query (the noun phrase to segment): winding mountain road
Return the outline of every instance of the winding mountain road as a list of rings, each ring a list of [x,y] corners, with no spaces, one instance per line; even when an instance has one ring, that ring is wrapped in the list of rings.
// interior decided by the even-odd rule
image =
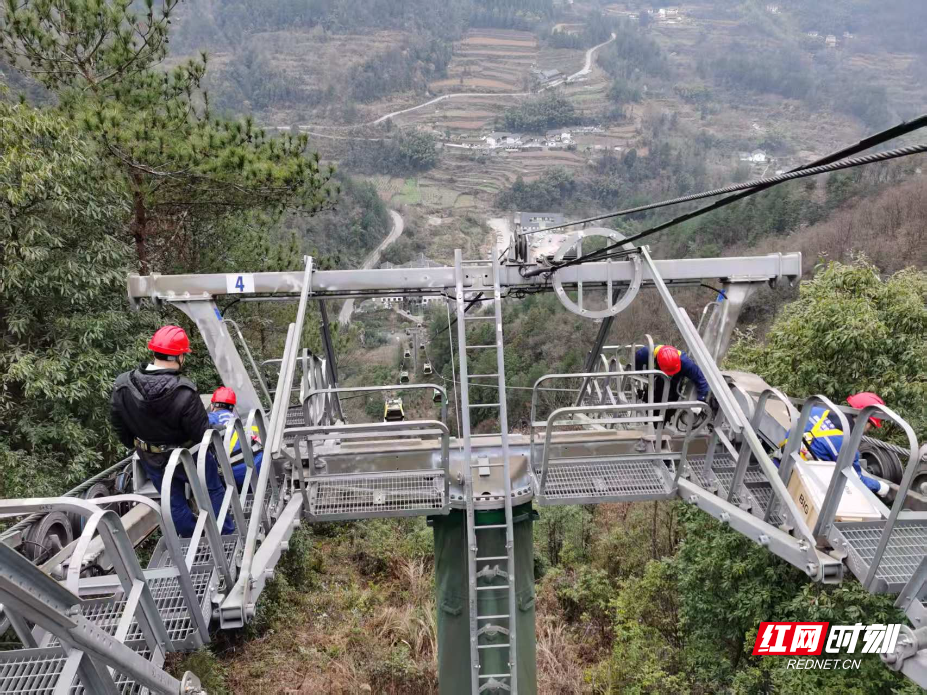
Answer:
[[[512,93],[474,92],[455,93],[442,95],[417,105],[385,114],[374,120],[360,124],[329,126],[323,125],[315,125],[299,126],[300,128],[327,129],[351,129],[366,126],[376,125],[400,115],[412,112],[443,101],[457,98],[480,97],[520,97],[531,96],[535,92],[527,91]],[[612,33],[611,37],[606,41],[591,48],[586,51],[584,65],[582,69],[566,78],[566,83],[590,73],[594,56],[596,51],[616,39],[616,34]],[[317,136],[338,139],[355,139],[350,137],[329,135],[318,133],[309,133]],[[537,91],[542,91],[562,84],[565,80],[561,79],[542,88]],[[288,127],[279,127],[280,130],[288,130]],[[376,140],[374,137],[369,140]]]
[[[576,78],[589,74],[591,71],[593,57],[595,52],[600,48],[610,43],[616,39],[616,34],[612,33],[610,38],[606,41],[591,48],[586,51],[584,67],[579,71],[571,75],[567,79],[568,82]]]
[[[404,221],[400,214],[394,210],[389,210],[393,225],[392,229],[388,235],[367,257],[362,265],[362,269],[371,269],[379,262],[381,254],[387,247],[398,239],[404,230]],[[354,307],[354,299],[348,299],[341,308],[338,317],[339,324],[346,325],[350,323]]]

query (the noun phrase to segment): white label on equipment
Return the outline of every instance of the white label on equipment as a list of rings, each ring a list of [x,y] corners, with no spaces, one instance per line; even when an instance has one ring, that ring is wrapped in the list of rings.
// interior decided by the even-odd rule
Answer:
[[[254,293],[254,279],[252,274],[226,274],[227,286],[227,293],[231,294],[236,293]]]

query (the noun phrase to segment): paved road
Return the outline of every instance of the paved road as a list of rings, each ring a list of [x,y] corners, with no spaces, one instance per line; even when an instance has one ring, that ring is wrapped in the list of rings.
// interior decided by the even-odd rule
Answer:
[[[372,269],[379,261],[382,251],[399,238],[404,229],[404,220],[397,211],[389,210],[393,225],[391,232],[368,256],[365,260],[362,266],[363,269]],[[353,313],[354,303],[354,299],[349,299],[345,303],[339,313],[338,319],[341,324],[349,324]]]
[[[599,48],[608,44],[616,39],[616,34],[612,33],[610,38],[606,41],[587,50],[585,57],[585,61],[583,69],[571,75],[567,79],[567,81],[571,81],[578,77],[586,75],[590,73],[594,54]]]
[[[415,106],[388,113],[374,120],[365,123],[349,125],[309,125],[299,126],[303,131],[315,136],[337,139],[356,139],[349,136],[337,136],[308,131],[308,129],[347,130],[364,126],[376,125],[397,116],[415,111],[445,100],[469,97],[520,97],[531,96],[533,92],[504,93],[478,92],[445,94]],[[590,73],[593,58],[595,53],[598,49],[616,39],[614,32],[607,41],[586,50],[584,67],[564,80],[558,80],[542,87],[537,91],[541,92]],[[289,130],[289,126],[278,126],[276,130]],[[371,141],[380,140],[377,138],[356,138]]]

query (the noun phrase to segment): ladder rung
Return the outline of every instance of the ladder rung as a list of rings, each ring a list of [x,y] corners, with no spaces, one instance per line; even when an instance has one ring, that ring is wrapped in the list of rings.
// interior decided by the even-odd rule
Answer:
[[[478,649],[490,649],[509,648],[510,643],[502,643],[498,644],[478,645]]]
[[[494,615],[482,616],[478,615],[476,620],[503,619],[508,619],[511,617],[507,614],[497,614],[499,615]]]
[[[479,679],[502,678],[510,678],[512,674],[508,673],[501,673],[497,674],[486,674],[477,676]]]
[[[501,403],[488,403],[468,404],[468,408],[479,408],[483,407],[486,408],[499,407]]]
[[[473,528],[478,531],[486,529],[507,528],[507,524],[491,524],[489,525],[478,525]]]
[[[476,587],[476,591],[499,590],[506,590],[510,588],[510,583],[505,583],[507,584],[488,586],[484,586]]]
[[[464,319],[465,321],[484,320],[495,320],[495,316],[465,316]]]
[[[500,376],[496,373],[493,373],[489,374],[472,374],[468,375],[468,378],[483,378],[496,377]]]
[[[508,560],[508,556],[488,556],[484,557],[477,557],[475,561],[489,561]]]
[[[505,463],[490,463],[482,464],[476,463],[478,464],[470,464],[472,469],[486,468],[497,467],[504,467]]]
[[[492,344],[490,345],[467,345],[466,344],[465,349],[485,349],[496,348],[496,345]]]

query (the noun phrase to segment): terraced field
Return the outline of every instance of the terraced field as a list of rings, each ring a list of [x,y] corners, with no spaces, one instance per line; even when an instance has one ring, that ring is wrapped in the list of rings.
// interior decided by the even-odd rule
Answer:
[[[530,83],[530,69],[537,62],[538,46],[535,36],[528,32],[484,29],[470,31],[454,48],[454,56],[449,67],[448,78],[433,82],[430,86],[435,93],[443,93],[468,90],[494,92],[507,92],[524,91]]]

